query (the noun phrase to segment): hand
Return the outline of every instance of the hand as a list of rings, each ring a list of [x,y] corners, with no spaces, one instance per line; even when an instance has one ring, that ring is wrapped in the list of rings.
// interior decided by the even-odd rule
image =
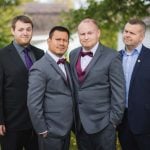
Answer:
[[[46,138],[48,136],[48,132],[43,134],[42,133],[43,138]]]
[[[116,130],[116,125],[113,124],[113,126]]]
[[[48,131],[41,133],[38,134],[44,138],[46,138],[48,135]]]
[[[0,125],[0,136],[4,136],[6,132],[6,128],[5,125]]]

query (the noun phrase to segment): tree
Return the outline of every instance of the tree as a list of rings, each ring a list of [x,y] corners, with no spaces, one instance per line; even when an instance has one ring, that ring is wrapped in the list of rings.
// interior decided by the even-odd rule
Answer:
[[[12,40],[11,32],[10,31],[10,22],[14,16],[15,16],[21,13],[22,12],[18,9],[17,9],[16,5],[17,6],[23,3],[23,2],[30,1],[32,0],[0,0],[0,12],[1,16],[0,23],[0,48],[4,47],[7,44]]]
[[[117,34],[118,31],[122,29],[124,25],[129,19],[134,17],[143,18],[150,15],[150,2],[147,1],[147,4],[145,0],[114,0],[98,0],[100,1],[92,0],[87,0],[88,6],[84,8],[83,7],[77,10],[73,10],[73,9],[68,12],[63,13],[63,19],[62,24],[66,26],[73,32],[75,32],[78,24],[83,18],[89,17],[97,20],[98,23],[102,30],[102,34],[101,41],[111,47],[116,48]]]

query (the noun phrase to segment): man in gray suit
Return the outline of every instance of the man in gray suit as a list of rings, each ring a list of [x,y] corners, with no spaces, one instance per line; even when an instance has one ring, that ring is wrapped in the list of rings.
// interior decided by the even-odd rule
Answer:
[[[64,58],[64,54],[68,48],[69,38],[69,30],[61,26],[56,26],[50,30],[48,41],[48,49],[49,49],[43,57],[33,65],[30,71],[29,77],[28,100],[28,106],[32,122],[34,127],[36,131],[39,136],[39,144],[40,150],[69,150],[70,130],[72,126],[73,118],[73,108],[72,87],[71,77],[69,73],[69,67],[67,63]]]
[[[75,87],[76,103],[76,109],[77,131],[78,135],[77,137],[78,145],[80,150],[115,150],[116,127],[120,122],[122,118],[124,110],[125,104],[125,95],[124,78],[123,71],[121,63],[121,58],[117,52],[109,48],[104,46],[99,42],[100,34],[100,30],[95,20],[87,18],[80,22],[78,29],[78,33],[80,41],[82,46],[74,50],[70,53],[70,60],[71,70]]]

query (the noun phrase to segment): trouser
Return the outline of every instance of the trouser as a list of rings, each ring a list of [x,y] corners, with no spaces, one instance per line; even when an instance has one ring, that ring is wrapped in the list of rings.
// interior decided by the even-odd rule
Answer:
[[[122,122],[118,127],[118,135],[119,139],[122,149],[123,150],[150,150],[150,134],[138,134],[138,135],[133,133],[130,129],[128,122],[128,111],[126,108]]]
[[[78,134],[78,138],[77,136],[78,140],[77,139],[78,143],[78,149],[81,150],[115,150],[116,148],[116,130],[111,123],[101,131],[97,133],[91,134],[86,133],[84,129],[83,130],[83,126],[82,125],[79,133]]]
[[[37,136],[33,130],[31,128],[30,130],[14,131],[7,131],[5,135],[4,136],[0,136],[0,138],[1,150],[23,150],[24,147],[24,150],[38,150],[38,140]]]
[[[40,135],[38,137],[39,145],[39,149],[42,150],[69,150],[70,140],[70,134],[69,134],[64,137],[59,137],[61,138],[57,137],[52,137],[49,133],[48,136],[45,138]]]

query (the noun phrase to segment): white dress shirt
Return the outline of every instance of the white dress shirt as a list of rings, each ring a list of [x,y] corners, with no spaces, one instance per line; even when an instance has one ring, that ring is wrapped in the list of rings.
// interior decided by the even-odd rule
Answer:
[[[87,55],[83,57],[81,55],[81,67],[82,71],[85,70],[85,69],[88,65],[92,59],[92,57],[91,57]],[[93,53],[93,57],[98,47],[99,43],[98,43],[89,51]],[[82,50],[83,52],[87,52],[87,49],[86,51],[83,47]]]
[[[57,63],[59,59],[65,58],[63,55],[61,58],[52,53],[51,51],[47,50],[47,52],[56,62]],[[64,64],[61,63],[59,64],[58,65],[65,75],[67,78],[67,76]]]

